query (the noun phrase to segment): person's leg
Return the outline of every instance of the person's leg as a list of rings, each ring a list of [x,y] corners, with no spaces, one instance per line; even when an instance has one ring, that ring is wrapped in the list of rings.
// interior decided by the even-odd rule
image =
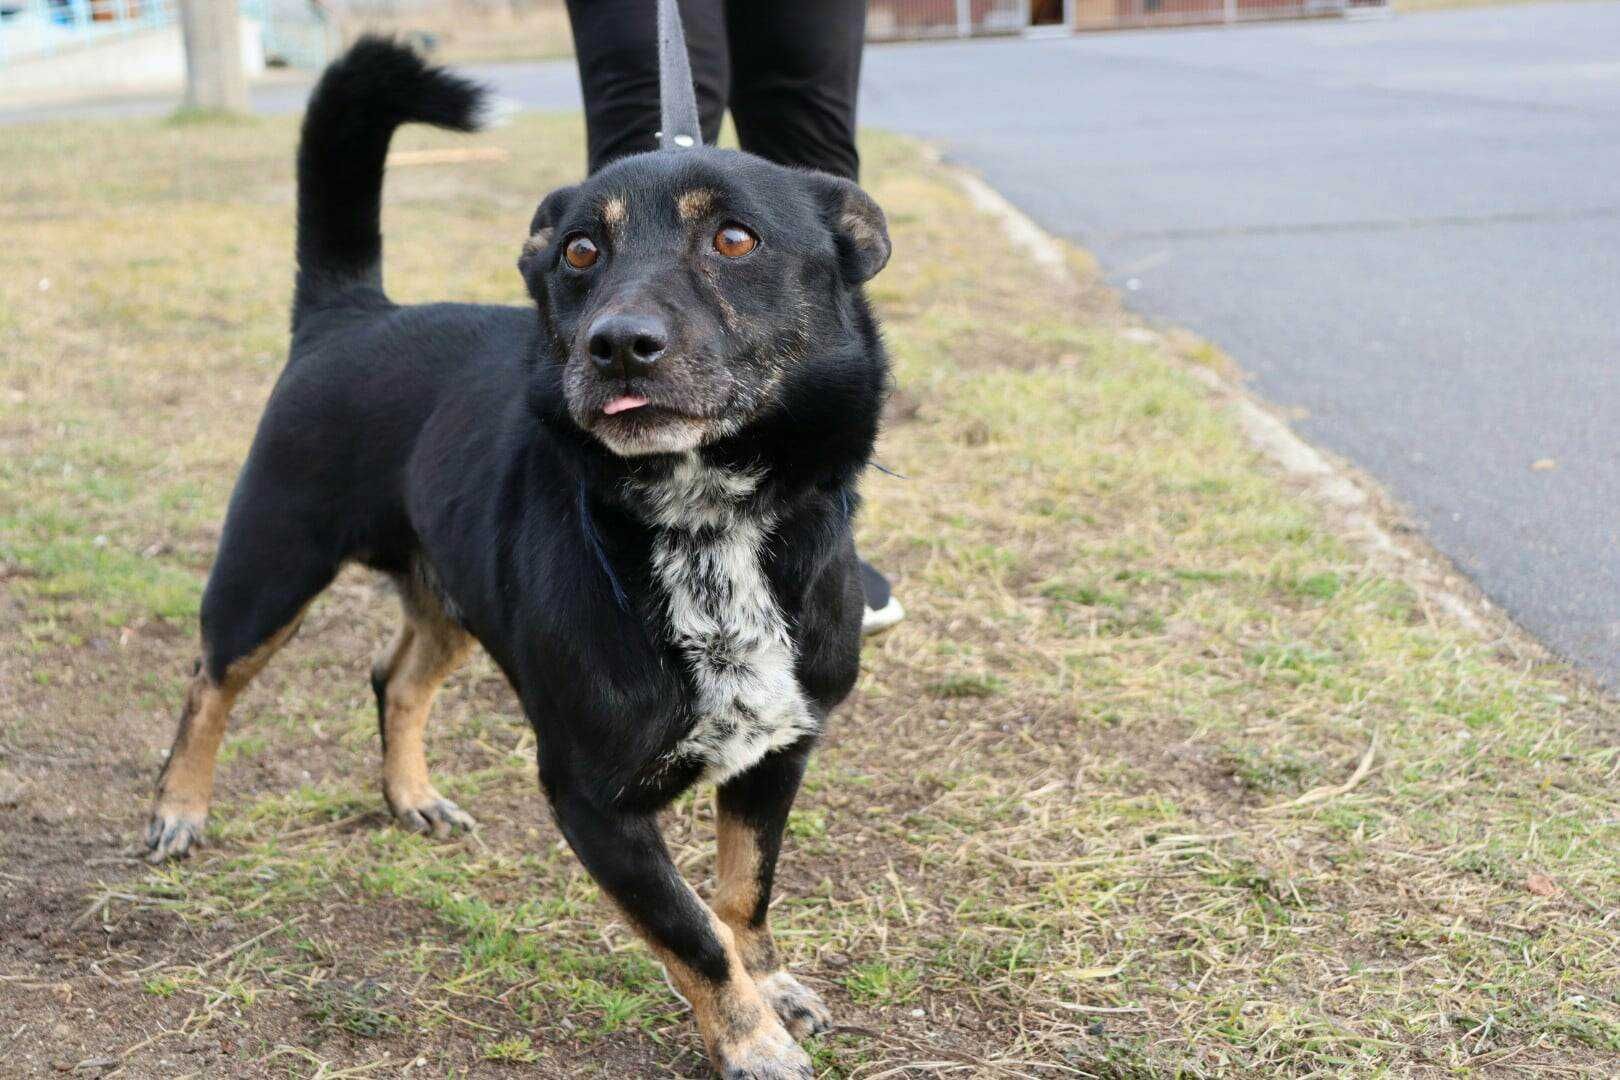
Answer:
[[[730,0],[726,5],[726,30],[732,65],[730,106],[742,149],[781,164],[810,168],[857,180],[860,160],[855,141],[857,99],[867,5],[865,0],[822,0],[794,4],[757,3],[752,0]],[[862,559],[861,573],[866,602],[863,631],[871,635],[904,619],[904,611],[883,574]]]
[[[680,7],[690,55],[705,142],[714,143],[729,96],[743,149],[779,163],[813,168],[854,179],[860,166],[855,144],[855,111],[866,10],[864,0],[835,0],[799,5],[734,0],[722,13],[721,0],[682,0]],[[590,173],[619,157],[655,149],[659,112],[655,0],[567,0],[586,111]],[[862,576],[868,602],[862,629],[870,634],[899,622],[905,615],[882,574],[863,561]],[[745,61],[736,71],[727,61],[739,57]]]
[[[819,0],[803,3],[758,3],[751,0],[729,0],[724,11],[731,63],[730,107],[743,149],[781,164],[812,168],[854,180],[860,165],[855,143],[855,117],[866,13],[866,0]]]
[[[656,149],[660,112],[655,0],[567,0],[585,106],[588,147],[588,171],[593,173],[617,158]],[[688,46],[705,142],[713,143],[718,136],[729,82],[725,29],[720,0],[682,0],[679,5]]]

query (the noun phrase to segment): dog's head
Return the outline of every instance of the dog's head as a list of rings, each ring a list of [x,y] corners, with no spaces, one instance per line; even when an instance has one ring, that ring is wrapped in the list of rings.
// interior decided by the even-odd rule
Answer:
[[[861,284],[883,268],[890,251],[884,215],[855,183],[824,174],[781,167],[744,153],[704,150],[639,155],[613,164],[580,185],[553,192],[539,205],[519,265],[551,339],[556,380],[572,421],[619,457],[690,451],[738,432],[778,403],[783,381],[860,346],[861,322],[852,312]]]

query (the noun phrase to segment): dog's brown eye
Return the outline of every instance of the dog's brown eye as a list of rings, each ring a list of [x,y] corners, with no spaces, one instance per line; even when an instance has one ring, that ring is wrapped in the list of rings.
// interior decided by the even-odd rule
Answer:
[[[597,247],[587,236],[577,236],[568,242],[564,251],[564,258],[568,265],[576,269],[586,269],[593,265],[599,257],[599,251]]]
[[[720,254],[730,258],[737,258],[746,255],[755,249],[759,243],[758,237],[741,225],[731,224],[721,228],[714,237],[714,248]]]

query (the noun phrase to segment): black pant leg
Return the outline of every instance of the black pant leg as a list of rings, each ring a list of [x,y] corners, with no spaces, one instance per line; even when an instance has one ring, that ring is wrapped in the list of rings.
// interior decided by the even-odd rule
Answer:
[[[856,110],[867,0],[728,0],[724,9],[731,64],[730,106],[743,149],[781,164],[809,167],[853,179],[858,177],[859,160],[855,144]]]
[[[586,113],[589,172],[593,173],[617,158],[656,149],[660,112],[655,0],[567,0]],[[725,21],[720,0],[681,0],[679,6],[688,46],[705,142],[716,141],[727,100],[729,78]]]

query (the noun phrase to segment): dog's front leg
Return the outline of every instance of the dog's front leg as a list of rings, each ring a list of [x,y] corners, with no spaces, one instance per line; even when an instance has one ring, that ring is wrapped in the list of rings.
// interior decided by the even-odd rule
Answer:
[[[814,1075],[808,1058],[762,998],[743,961],[732,930],[712,912],[677,872],[653,817],[603,809],[581,794],[550,784],[551,801],[561,829],[582,863],[618,906],[668,971],[675,989],[691,1004],[714,1065],[726,1080],[809,1080]]]
[[[783,970],[767,922],[782,835],[805,769],[809,748],[808,742],[767,756],[751,769],[719,786],[717,798],[718,859],[714,912],[731,929],[747,971],[755,980],[762,996],[797,1039],[824,1031],[831,1026],[831,1015],[820,996]]]

